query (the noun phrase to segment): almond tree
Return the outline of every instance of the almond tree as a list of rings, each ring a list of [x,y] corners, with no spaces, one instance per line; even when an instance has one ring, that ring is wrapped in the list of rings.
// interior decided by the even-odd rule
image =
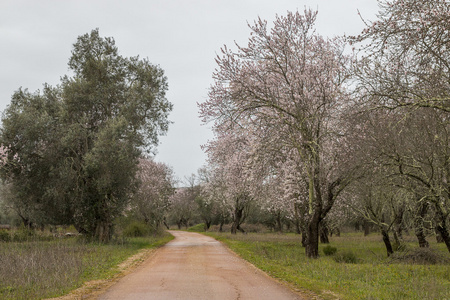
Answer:
[[[255,132],[268,130],[282,137],[284,146],[295,151],[295,155],[302,161],[308,184],[308,211],[306,253],[308,257],[318,257],[318,239],[319,225],[332,207],[337,197],[348,182],[348,175],[335,164],[333,152],[336,141],[339,137],[335,129],[342,108],[347,100],[344,85],[345,76],[343,65],[347,59],[342,53],[344,44],[338,39],[326,39],[314,32],[314,24],[317,13],[306,9],[304,14],[288,12],[287,16],[277,16],[272,29],[268,29],[267,22],[260,19],[250,26],[251,34],[247,47],[238,46],[235,52],[224,46],[221,56],[216,59],[218,67],[214,75],[215,83],[212,87],[207,101],[199,106],[205,121],[215,120],[215,130],[225,132],[233,124],[240,126],[252,125]]]
[[[191,219],[195,217],[196,209],[197,205],[195,201],[197,194],[195,190],[191,189],[191,187],[184,187],[180,188],[176,188],[174,194],[169,198],[170,207],[170,211],[169,216],[170,220],[176,223],[179,230],[183,225],[187,228],[189,227]]]
[[[436,228],[450,252],[450,240],[448,220],[449,215],[450,149],[449,137],[450,87],[450,54],[448,50],[450,45],[450,3],[444,0],[397,0],[380,2],[381,9],[376,21],[367,23],[367,28],[358,36],[349,39],[358,49],[358,61],[354,66],[353,73],[360,98],[369,109],[382,108],[395,111],[398,116],[398,126],[389,126],[396,139],[389,148],[380,143],[381,149],[378,150],[396,171],[393,175],[400,177],[407,182],[407,188],[415,192],[417,224],[420,228],[420,218],[427,212],[430,203],[435,211],[437,223]],[[426,246],[426,241],[418,228],[419,244]]]
[[[208,166],[199,170],[201,191],[200,194],[200,198],[197,203],[200,207],[200,214],[205,222],[205,227],[207,227],[206,223],[209,221],[212,223],[212,218],[211,213],[219,223],[219,231],[223,232],[223,226],[229,218],[230,214],[226,196],[226,188],[225,183],[222,179],[221,173],[219,168],[210,163]]]
[[[367,28],[358,36],[350,37],[350,43],[359,49],[359,61],[353,73],[359,84],[358,88],[368,101],[376,99],[376,105],[381,105],[390,109],[400,107],[429,107],[450,113],[450,52],[448,51],[450,43],[450,3],[445,0],[386,0],[380,2],[380,10],[377,21],[366,22]]]
[[[139,188],[132,198],[131,204],[133,212],[140,218],[142,218],[145,223],[157,229],[163,224],[167,227],[166,218],[170,203],[169,200],[174,191],[174,180],[172,168],[163,163],[159,163],[147,158],[148,159],[140,159],[138,176],[139,180]]]
[[[250,211],[250,207],[254,199],[253,194],[256,187],[255,182],[250,179],[247,163],[249,159],[248,148],[248,141],[243,135],[239,136],[230,132],[229,134],[222,134],[215,140],[210,142],[205,146],[209,157],[209,163],[214,167],[212,181],[209,188],[215,190],[215,194],[223,201],[223,207],[227,209],[232,221],[231,233],[235,235],[238,231],[245,232],[241,226],[247,217]]]

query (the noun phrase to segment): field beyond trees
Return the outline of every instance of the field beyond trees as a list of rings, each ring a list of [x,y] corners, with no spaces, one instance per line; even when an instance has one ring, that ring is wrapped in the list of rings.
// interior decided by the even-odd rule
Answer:
[[[324,299],[450,299],[450,266],[446,248],[444,244],[430,243],[430,248],[424,249],[417,248],[417,243],[413,237],[406,237],[407,242],[405,249],[388,258],[382,243],[380,235],[374,234],[365,237],[360,233],[350,233],[344,234],[340,237],[331,236],[329,245],[321,244],[319,248],[320,257],[314,260],[308,259],[301,247],[301,241],[298,235],[292,234],[252,233],[241,235],[233,235],[229,233],[211,233],[206,233],[221,241],[242,257],[270,275],[291,286],[305,292],[312,291]],[[325,255],[323,249],[327,247],[335,247],[338,251],[333,255]]]

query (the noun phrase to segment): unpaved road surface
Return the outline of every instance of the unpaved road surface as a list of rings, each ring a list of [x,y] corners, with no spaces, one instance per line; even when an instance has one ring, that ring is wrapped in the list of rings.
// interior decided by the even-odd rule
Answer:
[[[286,287],[278,283],[259,270],[235,255],[219,242],[212,238],[197,233],[170,231],[176,238],[158,250],[155,254],[132,273],[124,277],[106,291],[99,299],[162,299],[240,299],[244,300],[253,299],[268,299],[272,300],[295,299],[304,299]]]

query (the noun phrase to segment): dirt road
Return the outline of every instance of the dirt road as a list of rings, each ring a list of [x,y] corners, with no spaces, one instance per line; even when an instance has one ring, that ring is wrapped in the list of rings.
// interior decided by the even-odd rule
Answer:
[[[154,256],[142,265],[134,272],[124,277],[104,293],[98,299],[171,299],[240,299],[244,300],[251,299],[268,299],[272,300],[295,299],[304,299],[284,286],[276,282],[254,267],[235,255],[219,242],[209,237],[195,233],[171,231],[176,238],[157,251]]]

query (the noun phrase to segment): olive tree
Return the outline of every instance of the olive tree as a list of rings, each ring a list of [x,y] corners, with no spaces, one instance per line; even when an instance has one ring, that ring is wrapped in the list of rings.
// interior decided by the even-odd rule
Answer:
[[[173,106],[165,97],[167,81],[162,69],[139,57],[124,58],[120,55],[113,38],[101,38],[98,29],[77,38],[68,66],[74,76],[64,76],[58,86],[53,88],[46,86],[42,94],[38,91],[33,94],[20,90],[14,94],[10,105],[4,112],[0,141],[7,149],[8,167],[3,169],[3,178],[11,183],[19,201],[37,205],[42,216],[50,218],[49,222],[74,224],[79,231],[100,241],[108,241],[112,233],[113,221],[125,208],[137,186],[136,174],[141,153],[145,150],[152,151],[158,142],[158,135],[166,133],[169,123],[167,117]]]

